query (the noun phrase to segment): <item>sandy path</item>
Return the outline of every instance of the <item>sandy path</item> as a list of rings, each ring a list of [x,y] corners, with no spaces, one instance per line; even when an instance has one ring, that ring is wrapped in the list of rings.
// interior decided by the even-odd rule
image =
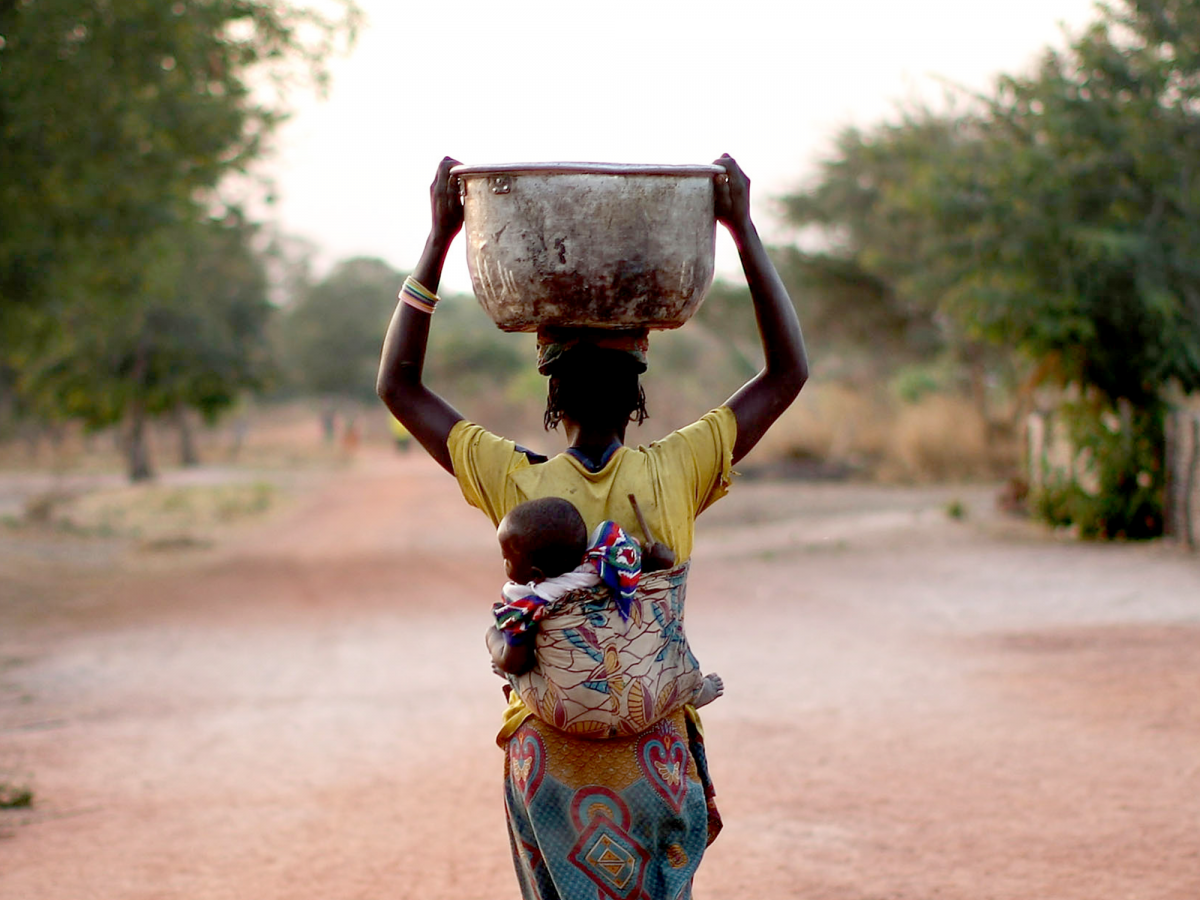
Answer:
[[[1017,898],[1197,900],[1200,889],[1200,560],[1161,546],[1093,546],[1043,539],[989,516],[987,492],[746,483],[702,519],[689,602],[689,634],[705,667],[722,673],[729,693],[705,716],[713,768],[726,825],[697,879],[697,895],[895,900]],[[172,565],[14,566],[0,573],[0,773],[33,783],[35,809],[0,813],[0,899],[421,898],[426,900],[516,897],[499,799],[500,754],[492,742],[501,693],[487,667],[481,637],[500,572],[490,528],[428,459],[369,454],[283,518]],[[973,516],[956,524],[939,511],[951,495],[967,500]]]

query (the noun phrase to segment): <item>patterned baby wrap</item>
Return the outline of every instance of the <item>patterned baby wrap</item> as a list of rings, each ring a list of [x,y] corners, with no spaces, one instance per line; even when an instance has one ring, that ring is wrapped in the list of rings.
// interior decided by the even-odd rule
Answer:
[[[577,590],[549,603],[537,626],[535,667],[526,674],[507,677],[521,699],[538,718],[563,732],[585,738],[606,738],[636,735],[693,700],[702,683],[702,672],[687,643],[683,623],[688,567],[686,562],[669,570],[643,574],[630,602],[628,616],[621,616],[615,591],[605,585]]]

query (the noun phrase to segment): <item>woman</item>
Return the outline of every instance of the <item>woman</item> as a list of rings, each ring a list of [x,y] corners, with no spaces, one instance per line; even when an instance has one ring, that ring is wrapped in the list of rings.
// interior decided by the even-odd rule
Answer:
[[[757,234],[749,213],[749,179],[728,154],[715,161],[729,173],[715,180],[715,215],[735,239],[751,294],[765,360],[763,369],[715,411],[647,448],[624,447],[627,424],[646,417],[639,377],[645,368],[644,333],[615,334],[598,343],[576,332],[539,335],[539,370],[550,376],[546,426],[563,425],[569,450],[548,460],[471,424],[422,383],[422,368],[437,289],[447,250],[463,224],[463,208],[449,171],[456,161],[444,158],[431,188],[432,228],[420,261],[405,285],[385,340],[378,383],[379,396],[413,436],[458,481],[466,499],[497,523],[518,503],[555,495],[573,501],[590,528],[609,518],[634,535],[641,532],[628,497],[636,495],[655,537],[673,551],[679,564],[660,581],[665,633],[681,638],[683,593],[696,516],[727,491],[731,466],[747,454],[795,398],[808,376],[807,358],[795,310]],[[707,844],[719,829],[695,710],[683,708],[656,719],[640,735],[592,741],[557,729],[514,698],[497,741],[506,750],[505,795],[514,862],[525,900],[589,897],[690,899],[692,878]]]

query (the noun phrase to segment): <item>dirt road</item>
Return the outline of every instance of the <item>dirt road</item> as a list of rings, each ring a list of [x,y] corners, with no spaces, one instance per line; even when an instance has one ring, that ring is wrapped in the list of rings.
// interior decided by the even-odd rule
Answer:
[[[701,867],[696,896],[873,900],[1197,900],[1200,896],[1200,560],[1161,545],[1083,545],[1047,537],[993,515],[988,491],[745,482],[701,519],[689,597],[688,634],[705,668],[722,674],[728,693],[705,716],[712,767],[726,826]],[[147,557],[92,540],[53,551],[10,534],[0,564],[0,775],[33,786],[34,808],[0,812],[0,897],[4,900],[151,900],[406,898],[476,900],[516,896],[499,795],[502,757],[492,740],[502,702],[481,638],[501,574],[490,526],[462,503],[453,482],[425,458],[369,454],[285,513],[206,550]],[[941,511],[952,496],[967,503],[968,518],[955,522]]]

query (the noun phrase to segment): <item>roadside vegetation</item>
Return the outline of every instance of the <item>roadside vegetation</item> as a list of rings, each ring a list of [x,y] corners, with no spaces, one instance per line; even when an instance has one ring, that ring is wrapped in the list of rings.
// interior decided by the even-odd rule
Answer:
[[[796,476],[910,482],[989,480],[1008,483],[1007,496],[1045,520],[1094,537],[1154,537],[1162,532],[1166,476],[1164,422],[1168,404],[1200,387],[1200,200],[1192,170],[1200,147],[1200,0],[1127,0],[1099,10],[1094,25],[978,97],[949,88],[940,108],[906,108],[891,120],[838,134],[810,182],[776,205],[794,237],[772,251],[810,339],[814,378],[800,399],[742,469]],[[379,345],[404,273],[375,258],[346,259],[324,274],[310,270],[314,248],[269,230],[238,198],[295,89],[321,85],[329,55],[352,41],[358,14],[352,3],[333,4],[333,18],[291,4],[261,2],[205,7],[210,16],[178,16],[165,4],[102,5],[58,0],[0,7],[0,116],[8,129],[0,156],[0,194],[9,210],[0,239],[0,465],[78,471],[120,464],[134,483],[172,466],[337,463],[361,441],[397,441],[373,391]],[[427,362],[429,380],[471,416],[534,446],[556,449],[539,427],[543,380],[533,370],[531,337],[498,333],[470,296],[449,297],[439,307]],[[693,323],[653,337],[647,387],[652,418],[632,439],[648,440],[697,416],[756,370],[758,354],[745,286],[718,281]],[[1037,409],[1055,409],[1073,449],[1070,464],[1028,496],[1021,448],[1026,417]],[[72,499],[45,498],[47,520],[66,515],[82,529],[129,529],[129,517]],[[242,500],[148,491],[134,507],[208,507],[215,519]],[[292,415],[300,438],[264,450],[262,425]],[[257,78],[275,86],[266,96],[247,87]],[[80,102],[81,84],[97,89],[94,103]],[[22,518],[43,516],[35,503]]]

